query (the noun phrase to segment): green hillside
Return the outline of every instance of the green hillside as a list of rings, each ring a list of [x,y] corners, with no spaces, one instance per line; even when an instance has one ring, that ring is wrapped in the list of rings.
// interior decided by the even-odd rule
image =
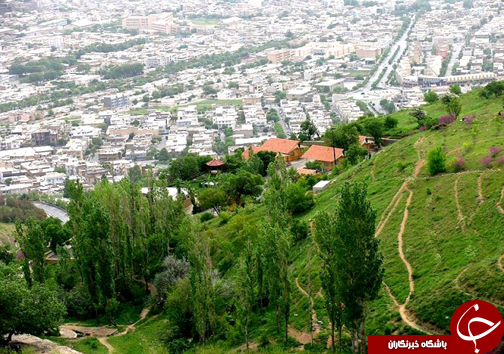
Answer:
[[[498,165],[498,158],[504,156],[504,151],[495,155],[490,166],[484,166],[480,160],[489,154],[489,147],[499,147],[504,150],[504,136],[495,116],[503,104],[500,98],[487,100],[480,98],[477,90],[462,96],[463,109],[460,116],[475,115],[471,125],[459,120],[443,129],[413,132],[416,128],[416,121],[405,110],[393,114],[399,121],[398,129],[408,136],[376,154],[371,158],[337,176],[329,189],[317,196],[314,208],[298,218],[309,222],[319,211],[332,209],[342,181],[366,181],[368,185],[368,196],[377,212],[376,236],[380,239],[380,249],[384,256],[385,276],[379,298],[370,304],[366,323],[367,334],[448,333],[451,317],[456,308],[466,301],[477,298],[491,302],[504,312],[504,273],[502,257],[504,253],[504,210],[500,207],[504,193],[504,165]],[[320,322],[315,336],[320,351],[324,351],[329,333],[329,325],[324,308],[324,301],[320,293],[319,263],[309,238],[295,243],[292,253],[292,303],[289,333],[294,339],[289,349],[285,348],[275,330],[275,315],[272,308],[262,314],[255,314],[251,326],[251,339],[253,348],[270,341],[261,351],[272,353],[294,351],[308,338],[309,315],[308,280],[308,257],[312,254],[310,269],[315,320]],[[264,218],[264,206],[251,204],[225,220],[218,218],[203,223],[200,228],[211,235],[212,258],[214,265],[225,278],[234,277],[237,262],[244,248],[244,227],[254,229]],[[163,353],[168,351],[160,343],[166,332],[166,318],[161,314],[157,316],[150,316],[134,330],[120,337],[108,339],[115,353]],[[448,172],[431,177],[426,166],[427,152],[441,145],[448,156]],[[237,352],[244,349],[242,334],[237,333],[235,341],[223,340],[204,347],[195,347],[189,352],[200,353],[214,353]],[[93,345],[74,345],[85,353],[102,353],[106,348],[95,342]],[[442,103],[437,103],[423,107],[430,116],[438,117],[444,113]],[[452,168],[453,161],[461,155],[466,162],[465,168],[457,172]]]

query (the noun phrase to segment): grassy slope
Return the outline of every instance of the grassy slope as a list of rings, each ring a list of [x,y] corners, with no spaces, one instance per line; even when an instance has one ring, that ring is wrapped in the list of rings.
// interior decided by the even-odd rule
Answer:
[[[0,244],[8,244],[12,245],[14,244],[14,240],[15,224],[12,224],[0,223]]]
[[[415,290],[407,307],[411,318],[423,328],[443,332],[449,331],[449,322],[454,311],[463,302],[476,298],[490,301],[504,311],[504,273],[497,267],[497,260],[504,252],[503,232],[504,218],[496,208],[504,182],[504,171],[493,164],[493,169],[484,169],[478,161],[487,154],[490,146],[504,147],[504,140],[493,121],[502,104],[500,100],[480,100],[476,91],[463,96],[464,105],[462,115],[475,114],[476,134],[462,122],[454,123],[444,131],[429,131],[412,135],[378,153],[369,161],[364,162],[340,175],[330,189],[317,196],[315,208],[299,218],[310,220],[320,211],[332,209],[340,185],[344,180],[367,181],[370,201],[377,212],[377,222],[387,219],[379,237],[386,269],[385,282],[397,300],[403,304],[409,292],[408,272],[398,253],[398,235],[409,191],[398,192],[406,179],[413,194],[403,237],[403,250],[412,267]],[[263,206],[252,206],[234,216],[223,226],[218,218],[202,225],[212,236],[212,248],[215,265],[226,277],[233,273],[233,267],[244,242],[243,229],[246,223],[253,229],[260,223],[264,213]],[[305,332],[308,325],[308,300],[296,287],[294,281],[297,277],[300,284],[306,290],[309,239],[295,243],[292,253],[293,264],[291,326]],[[383,288],[379,298],[370,304],[367,325],[368,334],[389,334],[418,333],[403,322],[397,308]],[[148,350],[163,353],[158,341],[166,320],[160,317],[149,321],[135,332],[110,340],[117,353],[144,352]],[[426,159],[427,151],[442,144],[451,159],[461,152],[467,162],[467,172],[456,174],[451,172],[430,178],[424,165],[417,177],[412,179],[418,161]],[[254,319],[251,331],[252,340],[257,342],[265,334],[275,339],[275,315],[270,311]],[[315,298],[315,308],[318,319],[322,321],[321,339],[328,335],[329,325],[325,316],[322,299]],[[415,128],[415,123],[405,111],[393,114],[400,120],[399,128],[404,132]],[[314,256],[311,268],[314,293],[320,288],[318,258]],[[227,352],[228,346],[217,344],[194,350],[199,353],[214,353]],[[440,103],[424,107],[429,114],[436,117],[444,113]],[[397,192],[400,199],[395,210],[391,202]],[[482,203],[479,201],[478,180],[481,176]],[[280,348],[274,347],[267,352],[286,352]],[[474,147],[467,149],[462,146],[468,141]],[[455,182],[459,204],[458,209],[455,194]]]

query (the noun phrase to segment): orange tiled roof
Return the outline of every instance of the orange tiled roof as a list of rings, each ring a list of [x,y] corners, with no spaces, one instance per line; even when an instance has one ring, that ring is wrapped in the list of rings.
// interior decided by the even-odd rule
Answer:
[[[315,175],[317,174],[317,170],[304,168],[300,168],[296,171],[300,174],[303,175]]]
[[[361,145],[366,143],[366,139],[367,140],[368,140],[367,142],[369,142],[370,139],[369,139],[365,136],[359,136],[359,141]]]
[[[302,158],[325,162],[334,162],[334,156],[336,156],[336,159],[342,155],[344,150],[339,148],[334,148],[325,146],[313,145],[302,155]]]
[[[287,154],[291,153],[294,149],[298,147],[299,141],[293,140],[284,139],[276,138],[270,138],[260,147],[260,151],[270,151],[283,154]]]
[[[245,149],[242,155],[245,160],[248,160],[250,156],[250,151],[251,149],[253,153],[256,154],[260,151],[261,151],[260,147],[254,146],[250,146]]]

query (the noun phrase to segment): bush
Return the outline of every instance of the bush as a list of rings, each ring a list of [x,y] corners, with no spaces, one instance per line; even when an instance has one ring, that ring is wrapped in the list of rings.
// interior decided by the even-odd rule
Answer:
[[[495,157],[497,155],[501,152],[501,148],[493,146],[489,148],[489,152],[491,157]]]
[[[453,169],[455,172],[459,172],[465,169],[466,165],[466,161],[465,160],[461,154],[459,154],[453,164]]]
[[[482,167],[489,168],[490,168],[492,163],[492,158],[489,156],[485,156],[487,157],[483,157],[480,161],[480,163],[484,166]]]
[[[207,213],[209,212],[205,213],[200,216],[200,220],[202,223],[213,219],[214,217],[215,216],[211,213]]]
[[[306,161],[305,167],[308,169],[313,169],[319,171],[323,171],[323,166],[321,162],[319,161],[308,161],[307,163]]]
[[[307,184],[304,180],[300,180],[297,182],[289,186],[286,191],[287,195],[287,207],[288,211],[294,215],[302,213],[310,209],[314,204],[313,194],[311,192],[307,192]]]
[[[497,164],[500,165],[504,165],[504,156],[500,157],[497,159]]]
[[[298,220],[299,219],[294,219],[291,225],[290,229],[291,233],[297,241],[302,240],[308,237],[309,233],[309,226],[307,222]]]
[[[456,116],[453,114],[447,114],[449,115],[444,115],[439,118],[438,120],[438,124],[441,125],[447,125],[452,123],[456,120]]]
[[[446,158],[447,160],[446,154],[443,150],[442,147],[438,147],[438,148],[431,150],[428,155],[428,162],[427,162],[429,174],[433,176],[437,174],[442,173],[446,171]]]
[[[387,116],[384,121],[384,125],[386,129],[391,130],[389,129],[394,129],[398,124],[398,119],[391,116]]]
[[[230,219],[231,219],[231,215],[227,212],[221,212],[219,216],[220,220],[220,224],[222,225],[227,224]]]

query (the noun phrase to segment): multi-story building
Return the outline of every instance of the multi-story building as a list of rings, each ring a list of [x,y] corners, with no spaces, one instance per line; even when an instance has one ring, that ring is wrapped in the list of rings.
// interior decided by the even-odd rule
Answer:
[[[111,95],[103,97],[103,102],[105,106],[106,107],[112,109],[120,109],[128,107],[130,103],[129,100],[129,96],[125,94],[114,94],[116,95]]]

